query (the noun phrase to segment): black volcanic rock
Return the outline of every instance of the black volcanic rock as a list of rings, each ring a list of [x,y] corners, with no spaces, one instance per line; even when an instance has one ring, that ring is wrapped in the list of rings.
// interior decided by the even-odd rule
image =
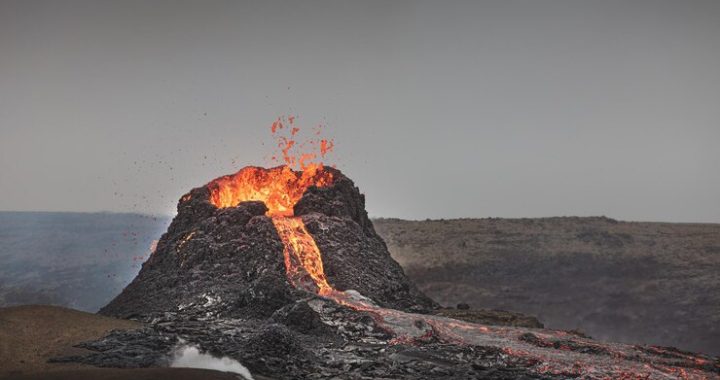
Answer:
[[[99,312],[104,315],[140,318],[163,312],[172,312],[192,307],[227,316],[268,317],[277,310],[306,296],[305,292],[295,289],[286,278],[282,243],[263,202],[242,202],[237,207],[217,208],[209,201],[209,189],[204,186],[192,190],[179,201],[177,215],[136,278],[112,301]],[[324,188],[310,187],[295,207],[295,215],[302,217],[320,249],[328,281],[339,290],[354,289],[384,306],[405,310],[429,310],[436,304],[421,293],[409,282],[401,268],[389,255],[386,245],[375,232],[364,208],[364,197],[353,183],[338,170],[326,168],[333,173],[333,185]]]
[[[101,366],[127,367],[168,365],[183,345],[191,345],[202,352],[239,361],[253,373],[278,379],[565,379],[572,378],[595,379],[622,378],[664,379],[686,373],[689,379],[715,378],[720,372],[719,359],[660,347],[648,347],[599,342],[570,332],[540,329],[540,323],[517,315],[477,312],[473,310],[432,310],[436,305],[409,282],[399,265],[392,260],[382,239],[376,233],[364,209],[364,198],[349,179],[330,168],[334,184],[323,188],[309,187],[294,207],[295,220],[274,220],[265,215],[267,210],[262,202],[244,202],[234,207],[217,209],[211,202],[207,185],[193,190],[179,201],[178,214],[134,281],[100,313],[145,320],[145,328],[132,332],[115,332],[98,341],[79,345],[92,351],[89,355],[54,358],[60,362],[78,362]],[[276,224],[293,253],[315,265],[316,252],[303,234],[302,223],[318,247],[327,279],[334,289],[319,287],[323,296],[295,288],[287,279],[283,246]],[[230,201],[219,204],[232,204],[237,194],[225,194]],[[495,321],[504,326],[489,326],[488,321]]]
[[[378,235],[376,234],[365,209],[365,197],[349,178],[345,177],[341,172],[335,169],[328,168],[334,175],[333,185],[329,187],[310,187],[294,207],[294,215],[301,216],[313,213],[318,213],[327,216],[336,217],[352,220],[368,234],[380,239]]]

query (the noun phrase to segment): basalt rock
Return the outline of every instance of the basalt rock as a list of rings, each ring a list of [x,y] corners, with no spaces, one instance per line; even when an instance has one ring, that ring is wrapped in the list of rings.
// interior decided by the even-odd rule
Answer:
[[[210,201],[208,185],[194,189],[180,199],[177,207],[178,213],[135,279],[125,288],[121,294],[100,310],[101,314],[126,318],[131,317],[142,319],[156,313],[176,311],[191,307],[213,310],[223,316],[268,317],[281,308],[307,296],[292,286],[286,277],[282,242],[263,203],[258,201],[242,202],[235,207],[217,208]],[[427,311],[437,306],[408,280],[399,264],[392,259],[385,244],[375,231],[365,209],[364,197],[350,179],[337,170],[325,168],[333,174],[333,184],[327,187],[309,187],[295,206],[295,215],[301,217],[320,249],[328,281],[338,290],[354,289],[383,306],[404,310]]]
[[[271,202],[234,202],[233,187],[220,204],[234,206],[217,208],[209,186],[198,187],[182,197],[178,205],[178,214],[135,279],[118,297],[101,310],[102,314],[144,320],[145,328],[129,332],[114,332],[99,340],[78,345],[91,351],[90,355],[54,358],[59,362],[77,362],[99,366],[126,367],[162,366],[171,363],[179,346],[190,345],[217,357],[228,357],[244,364],[252,373],[279,379],[565,379],[572,378],[595,379],[621,378],[664,379],[680,376],[689,379],[717,378],[720,373],[720,359],[667,348],[600,342],[571,332],[544,330],[537,320],[513,313],[479,311],[459,306],[457,310],[437,310],[435,303],[416,289],[390,255],[366,214],[363,195],[340,171],[331,169],[333,183],[307,187],[294,205],[292,219],[274,219],[266,215],[274,210],[288,211]],[[312,278],[318,291],[298,280],[294,259],[307,271],[300,279]],[[294,180],[294,174],[285,171],[283,179]],[[324,271],[318,270],[318,250]],[[322,271],[326,277],[312,277]]]
[[[459,320],[487,325],[511,326],[533,328],[543,328],[544,326],[537,318],[519,313],[497,310],[470,309],[469,307],[466,309],[461,308],[455,309],[440,309],[432,311],[434,315],[442,316]]]

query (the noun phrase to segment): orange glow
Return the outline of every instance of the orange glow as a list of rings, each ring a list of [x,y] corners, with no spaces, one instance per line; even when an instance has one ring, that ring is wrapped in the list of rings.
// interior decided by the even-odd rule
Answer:
[[[334,146],[334,142],[331,140],[322,139],[320,142],[321,146],[320,147],[321,156],[323,157],[329,152],[331,152]]]
[[[319,138],[300,143],[295,140],[299,132],[294,116],[286,118],[280,118],[271,125],[271,130],[277,139],[279,152],[273,156],[273,160],[283,159],[285,164],[274,168],[246,167],[234,174],[215,179],[208,184],[209,201],[218,208],[233,207],[244,201],[263,201],[283,246],[283,255],[288,283],[295,288],[325,297],[337,303],[369,315],[380,328],[391,335],[390,344],[420,344],[435,339],[447,344],[499,347],[505,354],[522,359],[530,365],[529,369],[537,373],[597,379],[653,379],[660,378],[707,379],[704,367],[711,365],[705,358],[665,351],[659,347],[652,347],[640,350],[635,346],[591,342],[583,338],[569,338],[566,332],[552,330],[534,331],[543,344],[528,343],[520,337],[529,330],[512,327],[496,326],[490,327],[429,314],[416,314],[380,307],[372,300],[355,291],[334,289],[325,274],[321,252],[314,238],[308,231],[301,217],[294,216],[294,207],[310,186],[324,187],[331,186],[337,178],[320,162],[312,161],[319,156],[323,157],[335,147],[333,141]],[[187,256],[181,251],[196,233],[192,231],[182,238],[175,248],[183,267]],[[566,343],[567,340],[580,342],[579,348],[592,346],[609,354],[591,356]],[[651,360],[651,355],[670,358],[652,366],[639,360]],[[188,193],[181,200],[186,201],[191,198]],[[322,126],[318,126],[315,135],[319,135]],[[303,171],[292,170],[298,167]]]
[[[285,165],[268,169],[257,167],[246,167],[234,174],[215,179],[207,185],[210,192],[209,201],[218,208],[233,207],[244,201],[262,201],[268,209],[266,214],[271,217],[284,246],[284,257],[288,279],[293,286],[322,295],[330,294],[333,290],[325,276],[320,252],[313,238],[308,232],[301,218],[295,217],[293,208],[310,186],[325,187],[331,185],[334,179],[332,173],[325,168],[322,163],[315,160],[319,155],[323,157],[334,148],[332,140],[320,139],[312,139],[300,142],[296,140],[300,129],[296,125],[296,116],[280,117],[271,124],[270,129],[277,143],[278,151],[271,158],[276,162],[280,157]],[[303,171],[294,171],[296,167]],[[319,125],[316,135],[320,133]]]
[[[308,164],[303,172],[296,172],[286,165],[269,169],[257,167],[245,167],[235,174],[218,178],[207,184],[210,191],[210,202],[218,208],[233,207],[244,201],[263,201],[268,209],[267,216],[292,216],[294,206],[310,186],[324,187],[333,184],[333,175],[320,164]]]
[[[272,220],[284,246],[284,258],[287,277],[294,287],[324,295],[329,295],[333,290],[324,273],[320,251],[313,238],[308,232],[301,218],[297,217],[273,217]]]
[[[313,238],[308,232],[301,217],[293,217],[293,207],[300,199],[309,186],[323,187],[332,184],[333,178],[332,174],[319,164],[309,164],[303,172],[293,171],[288,165],[269,169],[257,167],[247,167],[232,175],[218,178],[207,184],[210,191],[210,202],[218,208],[233,207],[244,201],[263,201],[268,209],[267,215],[271,217],[284,246],[284,258],[287,277],[294,287],[323,295],[331,294],[333,289],[325,276],[320,251]],[[193,236],[191,235],[181,241],[180,247]]]
[[[325,276],[320,252],[313,238],[308,232],[301,217],[293,217],[293,207],[310,186],[327,186],[333,183],[333,175],[319,164],[309,164],[303,172],[297,172],[285,166],[268,169],[256,167],[247,167],[232,175],[218,178],[208,184],[210,192],[210,202],[218,208],[233,207],[244,201],[263,201],[268,209],[267,215],[271,217],[284,246],[284,258],[287,277],[293,286],[322,295],[330,294],[333,290]],[[180,245],[192,237],[190,234]]]

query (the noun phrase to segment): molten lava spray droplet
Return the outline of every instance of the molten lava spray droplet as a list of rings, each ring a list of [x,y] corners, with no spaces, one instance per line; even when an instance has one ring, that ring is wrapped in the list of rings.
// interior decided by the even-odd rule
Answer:
[[[278,153],[272,156],[272,161],[277,161],[280,156],[284,164],[294,169],[306,170],[308,166],[315,164],[323,166],[323,163],[315,161],[318,156],[324,159],[328,153],[332,152],[334,147],[334,140],[320,137],[322,130],[322,125],[318,125],[314,132],[314,137],[303,140],[297,139],[302,128],[295,126],[296,116],[289,116],[287,117],[280,117],[272,123],[270,129],[272,134],[276,141],[276,145],[279,151]]]
[[[329,152],[331,152],[334,146],[334,142],[331,140],[322,139],[321,141],[321,145],[320,150],[322,158],[323,157]]]
[[[244,201],[262,201],[268,209],[267,215],[271,217],[284,246],[284,257],[288,279],[295,287],[307,290],[322,295],[330,294],[333,290],[325,275],[320,251],[313,238],[308,232],[301,217],[293,217],[294,213],[293,208],[310,186],[323,187],[331,185],[333,181],[333,174],[325,168],[322,163],[313,161],[318,155],[313,152],[291,152],[298,144],[294,138],[301,129],[294,126],[289,130],[289,136],[277,135],[278,147],[286,165],[269,169],[257,167],[245,167],[233,175],[217,178],[207,185],[210,192],[209,201],[218,208],[233,207]],[[320,155],[324,157],[333,147],[333,142],[325,139],[307,141],[298,145],[315,149],[318,143]],[[296,116],[290,116],[286,119],[281,117],[271,124],[271,132],[275,135],[286,129],[286,125],[294,125]],[[294,171],[293,166],[299,166],[303,171]]]

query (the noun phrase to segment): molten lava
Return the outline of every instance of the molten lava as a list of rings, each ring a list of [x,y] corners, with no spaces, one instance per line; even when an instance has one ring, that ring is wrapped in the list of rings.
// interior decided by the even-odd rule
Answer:
[[[331,286],[324,272],[321,253],[314,239],[308,232],[302,219],[294,216],[293,208],[310,186],[324,187],[333,185],[333,174],[320,163],[307,162],[318,156],[312,153],[291,155],[290,151],[297,145],[293,138],[299,130],[295,127],[286,128],[281,118],[270,127],[273,133],[288,128],[291,138],[280,138],[278,146],[285,161],[284,166],[267,169],[256,167],[247,167],[232,175],[221,177],[209,183],[210,202],[218,208],[233,207],[244,201],[263,201],[284,247],[284,256],[287,278],[294,287],[323,296],[345,306],[367,313],[384,329],[394,337],[389,343],[418,344],[428,341],[465,345],[501,347],[505,354],[525,360],[537,373],[592,379],[663,379],[667,378],[708,379],[702,366],[707,364],[694,361],[695,357],[674,357],[666,353],[671,358],[661,363],[654,363],[647,353],[634,346],[607,343],[601,344],[560,331],[519,329],[512,327],[485,326],[438,316],[415,314],[380,307],[371,300],[353,291],[338,291]],[[333,147],[332,141],[319,140],[320,156],[325,156]],[[593,356],[587,356],[588,351],[601,352]],[[291,116],[286,123],[292,125],[295,119]],[[299,165],[302,172],[291,169]]]
[[[370,315],[377,325],[392,335],[391,344],[420,344],[437,341],[447,344],[500,347],[505,354],[524,362],[538,373],[589,379],[663,379],[668,378],[707,379],[706,373],[693,358],[672,357],[661,363],[653,362],[646,352],[629,345],[596,342],[560,331],[519,329],[513,327],[487,326],[431,315],[416,314],[380,307],[371,300],[354,291],[342,291],[334,289],[325,275],[320,250],[301,218],[293,216],[293,208],[310,186],[330,186],[333,182],[332,174],[321,165],[314,165],[302,172],[295,172],[287,166],[266,169],[255,167],[244,168],[234,175],[219,178],[208,184],[211,202],[218,207],[233,207],[243,201],[263,201],[269,209],[268,213],[284,246],[283,252],[287,279],[294,287],[328,298],[339,304]],[[584,352],[600,352],[590,357]]]
[[[270,129],[275,139],[279,152],[272,156],[272,161],[277,162],[282,158],[282,162],[287,166],[294,169],[306,170],[314,164],[318,164],[314,160],[319,156],[324,159],[328,153],[332,152],[335,142],[331,139],[319,138],[319,137],[302,140],[296,138],[301,129],[295,126],[296,115],[287,117],[280,117],[272,124]],[[323,125],[318,125],[315,131],[315,136],[319,136],[323,128]],[[322,167],[322,162],[318,163]]]
[[[282,156],[285,165],[268,169],[257,167],[245,167],[233,175],[217,178],[208,184],[210,202],[218,208],[233,207],[244,201],[262,201],[268,209],[267,215],[271,217],[284,246],[284,257],[288,279],[295,287],[327,296],[333,291],[325,276],[320,252],[314,240],[307,230],[301,218],[293,217],[295,204],[299,201],[307,189],[312,186],[321,187],[330,186],[333,182],[333,175],[322,163],[313,161],[319,155],[324,158],[334,147],[333,141],[325,139],[312,139],[302,142],[295,139],[300,129],[295,124],[296,116],[279,117],[271,126],[271,131],[276,140],[280,152],[272,157]],[[320,125],[314,135],[320,135]],[[294,171],[294,167],[298,167],[303,171]]]
[[[221,177],[209,183],[210,202],[218,208],[233,207],[244,201],[262,201],[268,209],[267,215],[271,217],[284,246],[284,258],[288,279],[295,287],[323,295],[329,295],[333,290],[325,276],[320,252],[314,240],[307,230],[301,218],[293,216],[293,208],[310,186],[324,187],[332,184],[333,178],[332,174],[319,164],[311,164],[301,172],[297,172],[286,166],[267,169],[256,167],[247,167],[232,175]]]
[[[326,296],[332,293],[333,289],[328,282],[324,272],[320,251],[313,238],[308,232],[301,218],[297,217],[273,217],[272,220],[284,245],[284,257],[287,276],[291,283],[297,288],[302,289]]]
[[[332,184],[333,180],[332,173],[328,171],[321,164],[309,164],[303,172],[296,172],[286,165],[268,169],[257,167],[245,167],[235,174],[218,178],[207,184],[210,191],[210,202],[218,208],[233,207],[244,201],[262,201],[268,209],[268,216],[292,216],[294,206],[300,199],[306,190],[311,186],[323,187]]]

